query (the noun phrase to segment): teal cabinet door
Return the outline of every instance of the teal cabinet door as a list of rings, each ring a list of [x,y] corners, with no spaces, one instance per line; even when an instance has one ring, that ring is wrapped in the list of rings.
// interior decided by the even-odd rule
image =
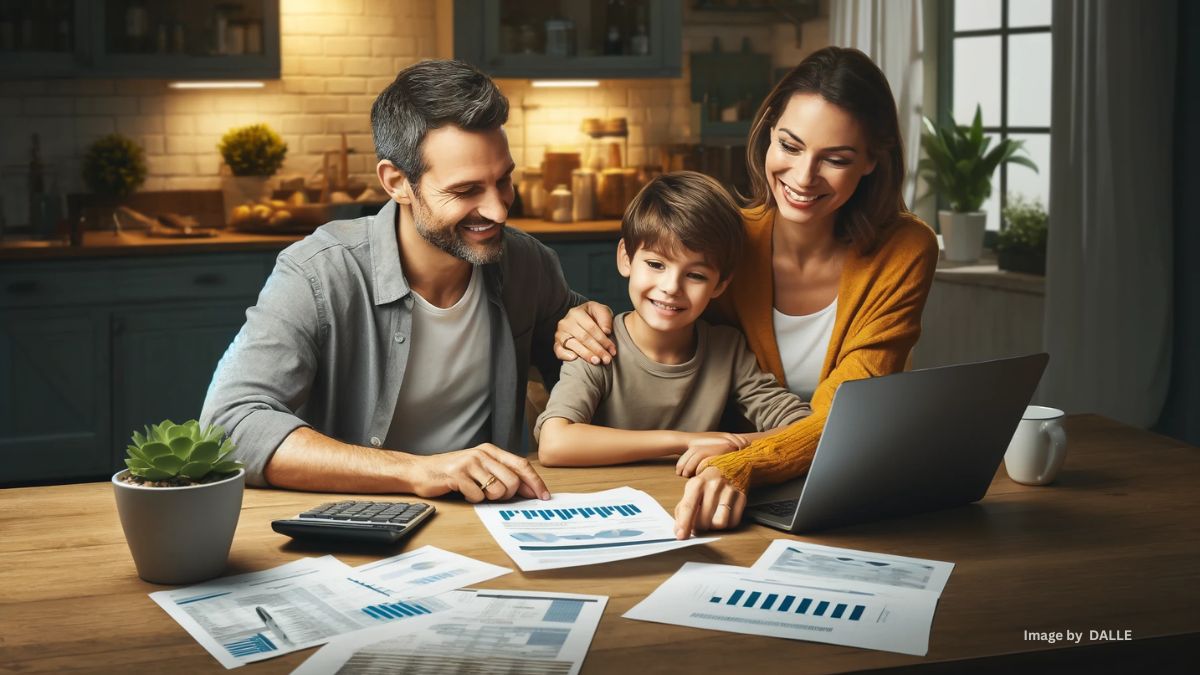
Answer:
[[[103,477],[110,470],[108,356],[110,343],[107,312],[95,309],[78,308],[70,309],[13,309],[0,311],[0,484],[53,479],[67,480]]]
[[[113,405],[112,466],[123,467],[123,460],[131,431],[168,418],[178,423],[198,417],[216,366],[245,320],[245,310],[254,300],[249,298],[244,302],[231,302],[195,307],[147,307],[132,311],[119,311],[113,314]]]
[[[620,275],[616,267],[617,242],[613,241],[556,241],[547,243],[557,254],[567,282],[572,289],[595,301],[608,305],[615,313],[630,310],[632,306],[629,299],[627,280]]]

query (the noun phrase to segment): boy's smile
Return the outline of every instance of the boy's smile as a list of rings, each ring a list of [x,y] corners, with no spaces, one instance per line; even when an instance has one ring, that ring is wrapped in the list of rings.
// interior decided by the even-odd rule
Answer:
[[[670,247],[670,251],[657,251],[642,247],[630,259],[623,239],[618,246],[618,271],[629,280],[629,294],[635,312],[628,317],[630,334],[648,356],[657,360],[654,352],[690,352],[674,355],[689,358],[692,347],[693,325],[700,317],[712,298],[717,297],[727,286],[728,280],[722,281],[718,270],[701,254],[679,245]]]

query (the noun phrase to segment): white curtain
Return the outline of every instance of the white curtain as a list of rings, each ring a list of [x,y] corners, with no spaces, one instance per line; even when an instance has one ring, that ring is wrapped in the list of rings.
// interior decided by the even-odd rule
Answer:
[[[1136,3],[1056,0],[1053,11],[1053,78],[1049,237],[1045,310],[1045,345],[1052,358],[1041,388],[1042,400],[1072,412],[1094,412],[1145,428],[1158,420],[1170,378],[1172,282],[1172,170],[1176,16],[1174,0],[1148,0]]]
[[[870,56],[887,77],[897,104],[907,167],[904,197],[910,208],[914,207],[918,195],[916,169],[920,154],[921,117],[927,109],[931,113],[935,109],[936,71],[931,54],[935,36],[926,29],[926,20],[937,18],[929,0],[832,0],[830,8],[830,37],[832,45],[859,49]],[[932,205],[928,204],[931,213],[921,213],[923,218],[932,223]]]

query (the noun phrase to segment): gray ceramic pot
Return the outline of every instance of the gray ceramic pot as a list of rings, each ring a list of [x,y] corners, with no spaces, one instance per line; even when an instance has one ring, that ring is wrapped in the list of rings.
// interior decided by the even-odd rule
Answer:
[[[146,487],[128,484],[122,481],[128,470],[119,471],[112,479],[118,511],[124,532],[139,575],[143,580],[160,584],[183,584],[199,582],[219,575],[224,571],[240,512],[244,487],[244,468],[223,481],[187,487]]]

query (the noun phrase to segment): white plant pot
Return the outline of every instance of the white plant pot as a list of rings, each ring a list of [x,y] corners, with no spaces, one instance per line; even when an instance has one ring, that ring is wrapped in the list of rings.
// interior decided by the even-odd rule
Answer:
[[[975,262],[982,256],[984,236],[986,226],[987,212],[981,211],[963,213],[943,210],[939,210],[938,217],[944,244],[945,260],[953,262]]]
[[[139,575],[144,580],[159,584],[189,584],[213,578],[221,574],[225,568],[240,512],[244,487],[245,470],[240,468],[237,474],[221,481],[185,487],[146,487],[122,482],[129,470],[122,470],[112,477],[117,507],[123,530]]]
[[[271,197],[272,192],[270,186],[271,176],[223,176],[221,185],[222,190],[225,221],[227,225],[233,221],[232,217],[234,208],[240,205],[250,203],[252,204]]]

